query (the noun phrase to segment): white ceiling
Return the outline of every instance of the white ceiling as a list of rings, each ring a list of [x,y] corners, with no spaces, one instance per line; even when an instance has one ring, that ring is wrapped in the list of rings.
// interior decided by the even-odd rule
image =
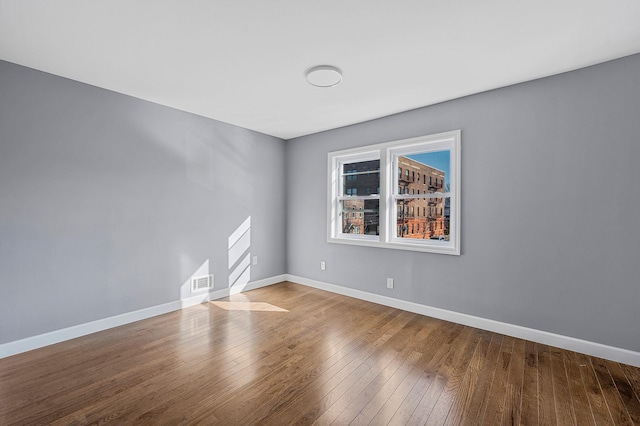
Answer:
[[[564,72],[640,52],[640,0],[315,0],[0,0],[0,58],[8,61],[286,139],[335,128],[553,74]],[[343,69],[343,82],[336,87],[320,89],[307,84],[303,75],[309,67],[327,64]]]

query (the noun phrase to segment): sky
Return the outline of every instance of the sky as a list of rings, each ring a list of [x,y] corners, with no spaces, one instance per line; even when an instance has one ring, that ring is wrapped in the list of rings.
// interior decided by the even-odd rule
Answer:
[[[436,168],[445,172],[445,185],[450,185],[450,150],[445,150],[441,151],[414,154],[406,155],[406,157],[430,166]]]

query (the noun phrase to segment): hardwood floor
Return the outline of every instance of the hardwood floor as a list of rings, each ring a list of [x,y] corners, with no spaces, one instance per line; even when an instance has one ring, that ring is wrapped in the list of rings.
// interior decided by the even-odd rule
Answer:
[[[442,321],[290,283],[282,283],[0,360],[0,425],[27,424],[230,424],[443,425],[520,425],[599,425],[640,424],[640,369],[494,333]]]

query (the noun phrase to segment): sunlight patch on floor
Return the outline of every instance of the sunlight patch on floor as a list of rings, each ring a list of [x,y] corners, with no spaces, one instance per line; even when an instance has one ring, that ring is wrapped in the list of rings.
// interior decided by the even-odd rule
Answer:
[[[290,312],[287,310],[268,303],[264,302],[246,302],[224,301],[211,301],[210,303],[222,309],[230,311],[248,311],[271,312]]]

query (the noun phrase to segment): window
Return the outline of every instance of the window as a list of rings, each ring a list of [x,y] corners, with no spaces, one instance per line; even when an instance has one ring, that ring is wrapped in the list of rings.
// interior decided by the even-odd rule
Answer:
[[[375,151],[368,152],[362,151],[351,155],[342,155],[334,159],[332,174],[334,180],[332,184],[332,211],[331,234],[344,239],[348,238],[366,241],[374,241],[378,239],[379,228],[380,178],[380,165],[379,152]]]
[[[328,242],[460,255],[460,130],[444,133],[329,153],[328,164]],[[349,215],[348,211],[356,210],[363,213]]]

